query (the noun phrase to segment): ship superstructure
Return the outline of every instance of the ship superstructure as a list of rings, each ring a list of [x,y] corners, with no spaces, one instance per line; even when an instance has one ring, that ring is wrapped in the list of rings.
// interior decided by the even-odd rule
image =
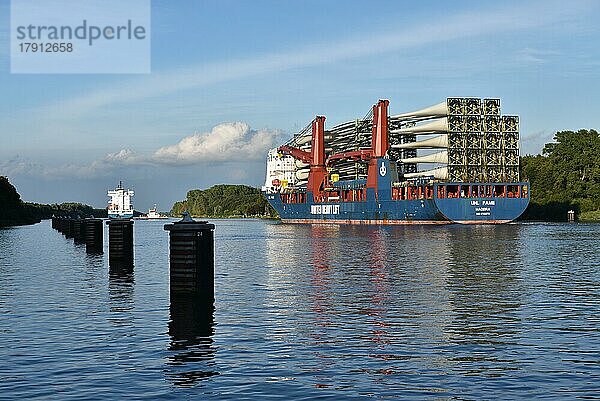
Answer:
[[[433,224],[460,223],[505,223],[513,220],[522,214],[529,202],[529,185],[519,180],[519,117],[512,115],[500,115],[500,99],[448,98],[442,103],[413,112],[388,116],[389,100],[380,100],[365,117],[325,129],[325,116],[319,116],[287,143],[269,152],[266,184],[263,188],[268,201],[278,212],[283,222],[311,223],[323,222],[390,224],[429,223]],[[278,161],[287,168],[273,168]]]
[[[134,191],[124,188],[121,181],[115,190],[109,190],[107,194],[110,199],[108,203],[108,217],[112,219],[123,219],[132,218],[134,210],[131,200],[134,195]]]

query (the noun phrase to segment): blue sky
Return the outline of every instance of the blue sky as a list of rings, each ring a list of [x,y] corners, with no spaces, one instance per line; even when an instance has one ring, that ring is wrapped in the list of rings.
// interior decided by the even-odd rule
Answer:
[[[503,112],[521,116],[522,153],[538,153],[558,129],[600,128],[600,45],[600,2],[592,1],[451,1],[390,2],[344,1],[152,1],[152,74],[126,75],[21,75],[9,73],[9,0],[0,0],[0,174],[8,175],[26,200],[41,202],[80,201],[104,207],[106,190],[121,179],[136,189],[136,208],[143,210],[158,202],[161,210],[169,209],[173,201],[183,199],[187,190],[222,183],[243,183],[260,187],[264,179],[264,151],[294,131],[303,127],[317,114],[326,114],[328,126],[364,115],[378,98],[390,98],[390,111],[398,113],[435,104],[450,96],[501,97]]]

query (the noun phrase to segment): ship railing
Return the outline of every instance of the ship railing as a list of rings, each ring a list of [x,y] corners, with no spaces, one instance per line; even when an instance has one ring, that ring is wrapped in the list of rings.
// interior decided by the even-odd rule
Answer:
[[[529,198],[529,183],[442,183],[436,185],[436,197],[441,199],[448,198]]]

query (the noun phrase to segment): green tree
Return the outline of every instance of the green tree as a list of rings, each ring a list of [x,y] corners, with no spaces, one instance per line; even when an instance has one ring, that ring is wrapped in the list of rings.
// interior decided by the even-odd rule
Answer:
[[[592,218],[600,212],[600,136],[596,130],[580,130],[576,131],[562,131],[555,133],[554,142],[545,145],[541,155],[522,157],[521,162],[522,176],[531,182],[531,205],[524,218],[551,220],[564,220],[568,209],[574,209],[582,219]]]
[[[217,185],[205,190],[201,190],[197,189],[188,191],[186,199],[175,203],[172,208],[171,213],[174,216],[178,216],[186,210],[193,216],[204,217],[240,217],[264,215],[267,209],[269,216],[276,216],[275,212],[268,204],[262,193],[256,188],[243,185]]]

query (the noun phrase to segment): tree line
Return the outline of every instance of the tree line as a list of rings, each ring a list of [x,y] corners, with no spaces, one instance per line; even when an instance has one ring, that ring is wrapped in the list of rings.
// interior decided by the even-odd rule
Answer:
[[[171,216],[178,216],[187,210],[192,216],[205,217],[237,217],[264,216],[273,217],[277,214],[268,203],[259,189],[244,185],[230,185],[220,184],[205,190],[196,189],[188,191],[186,199],[175,203],[171,210]]]
[[[95,217],[106,217],[107,213],[105,209],[95,209],[90,206],[79,203],[43,204],[23,202],[15,187],[9,182],[8,178],[4,176],[0,176],[0,227],[31,224],[37,223],[44,219],[48,219],[54,216],[79,217],[88,217],[93,215]]]
[[[531,200],[530,205],[523,218],[529,220],[552,220],[556,221],[565,220],[567,211],[574,210],[579,219],[585,221],[600,221],[600,134],[595,130],[587,130],[583,129],[578,131],[560,131],[555,134],[553,143],[549,143],[545,145],[540,155],[528,155],[521,158],[521,175],[523,180],[529,180],[531,189]]]

